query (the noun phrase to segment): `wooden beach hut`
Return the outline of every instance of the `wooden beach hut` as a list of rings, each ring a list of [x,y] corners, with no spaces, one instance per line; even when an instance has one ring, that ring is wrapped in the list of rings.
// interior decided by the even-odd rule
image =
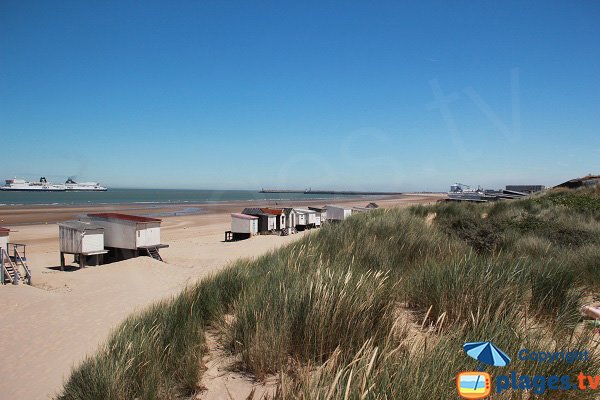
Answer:
[[[300,230],[305,229],[310,229],[316,227],[317,219],[317,213],[312,210],[299,208],[295,208],[295,210],[298,215],[298,222],[297,226]],[[320,223],[320,215],[319,217],[319,225]]]
[[[276,230],[281,232],[285,230],[286,228],[286,216],[282,209],[262,208],[260,209],[263,213],[275,215],[276,217]]]
[[[109,253],[104,247],[104,227],[89,222],[73,220],[59,223],[59,237],[60,259],[61,270],[64,270],[65,262],[65,254],[72,254],[74,257],[74,261],[78,263],[81,268],[90,265],[99,265],[103,263],[104,254]]]
[[[277,216],[273,214],[263,212],[262,208],[245,208],[242,212],[242,214],[250,215],[255,216],[259,218],[258,223],[258,234],[266,234],[273,233],[277,228]]]
[[[326,208],[322,207],[310,207],[309,205],[308,209],[316,212],[317,216],[317,225],[318,227],[322,225],[327,219],[327,212]]]
[[[104,228],[104,238],[105,246],[109,251],[109,258],[113,261],[118,261],[139,256],[148,256],[163,262],[158,250],[169,246],[161,243],[160,236],[160,229],[161,219],[131,215],[116,213],[97,213],[95,214],[88,214],[88,221]]]
[[[332,205],[326,205],[327,213],[327,221],[341,221],[345,219],[350,216],[351,216],[352,212],[351,208],[342,206]]]
[[[253,236],[258,234],[258,222],[259,218],[255,216],[241,213],[231,213],[231,231],[227,231],[225,235],[225,239],[226,241],[247,239]]]
[[[289,208],[284,208],[282,209],[286,217],[286,229],[285,234],[292,234],[296,232],[296,227],[298,223],[298,215],[294,208],[291,208],[287,207]]]

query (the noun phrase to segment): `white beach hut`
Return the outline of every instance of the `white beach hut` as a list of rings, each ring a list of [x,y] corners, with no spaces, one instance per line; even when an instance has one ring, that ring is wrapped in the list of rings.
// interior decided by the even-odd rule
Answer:
[[[160,229],[161,219],[116,213],[98,213],[96,214],[88,214],[89,221],[104,228],[104,239],[105,245],[110,251],[110,259],[120,260],[135,257],[142,255],[146,255],[156,259],[162,261],[158,250],[169,246],[161,243],[160,234]]]
[[[265,212],[260,208],[245,208],[242,212],[242,214],[255,216],[259,218],[258,223],[258,233],[263,234],[269,234],[277,230],[278,220],[278,216],[271,213]]]
[[[351,216],[352,212],[351,208],[341,206],[333,205],[326,205],[327,213],[327,220],[332,221],[341,221],[345,219],[350,216]]]
[[[245,239],[258,234],[258,224],[259,218],[256,216],[239,213],[231,213],[231,227],[232,239],[235,240]]]
[[[298,224],[298,214],[295,210],[294,208],[284,208],[282,209],[286,217],[286,232],[284,232],[288,234],[292,234],[296,232],[296,227]]]
[[[316,207],[308,207],[308,209],[316,212],[316,226],[319,227],[326,221],[326,208]]]
[[[286,228],[286,216],[283,210],[282,209],[262,208],[261,211],[267,214],[275,215],[276,219],[276,230],[280,231],[284,231]]]
[[[70,254],[74,255],[75,261],[78,262],[80,267],[84,267],[87,265],[98,265],[102,264],[104,254],[108,252],[104,247],[104,227],[88,222],[76,221],[67,221],[59,223],[59,242],[61,269],[64,269],[65,263],[65,254]]]
[[[294,208],[298,215],[298,224],[301,228],[311,228],[316,227],[317,221],[317,214],[315,211],[307,209]]]

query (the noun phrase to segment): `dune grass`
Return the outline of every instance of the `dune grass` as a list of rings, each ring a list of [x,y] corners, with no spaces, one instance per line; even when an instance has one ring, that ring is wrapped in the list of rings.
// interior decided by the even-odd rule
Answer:
[[[203,331],[208,325],[217,328],[222,345],[241,361],[235,367],[260,379],[274,373],[280,378],[275,399],[438,399],[455,397],[454,378],[459,371],[476,369],[475,361],[465,356],[460,347],[466,341],[490,340],[513,356],[523,347],[545,350],[577,348],[595,350],[594,334],[579,322],[578,306],[594,294],[600,283],[600,190],[590,189],[577,191],[557,191],[523,200],[490,204],[445,204],[407,209],[379,210],[354,216],[340,224],[330,224],[286,247],[253,260],[240,260],[211,278],[185,290],[182,294],[129,318],[113,334],[105,346],[74,370],[59,399],[164,399],[189,398],[202,389],[197,386],[202,373]],[[598,357],[585,364],[543,364],[520,361],[514,358],[510,368],[520,374],[561,374],[599,373]],[[595,392],[549,393],[546,398],[593,398]],[[518,398],[510,390],[493,398]],[[429,215],[436,215],[432,224],[425,222]]]

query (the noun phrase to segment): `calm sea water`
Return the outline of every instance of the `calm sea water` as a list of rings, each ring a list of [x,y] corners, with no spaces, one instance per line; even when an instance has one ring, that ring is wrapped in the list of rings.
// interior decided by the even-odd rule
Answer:
[[[270,201],[323,199],[324,200],[367,197],[367,196],[291,194],[266,194],[255,191],[229,190],[182,190],[160,189],[110,189],[105,192],[39,192],[35,193],[25,192],[14,192],[0,191],[0,206],[21,205],[79,205],[124,204],[146,204],[150,205],[171,204],[202,203],[263,200]]]

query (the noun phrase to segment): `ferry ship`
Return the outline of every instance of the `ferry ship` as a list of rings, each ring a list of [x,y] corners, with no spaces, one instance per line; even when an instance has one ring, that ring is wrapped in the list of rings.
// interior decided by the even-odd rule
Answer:
[[[96,182],[83,182],[79,183],[75,182],[72,178],[68,178],[65,183],[65,187],[67,191],[105,191],[108,189],[100,185]]]
[[[25,180],[16,178],[12,179],[5,180],[5,186],[0,186],[0,190],[7,191],[48,191],[55,192],[66,191],[65,185],[56,184],[52,184],[48,183],[45,177],[41,177],[39,182],[29,182]]]
[[[75,191],[105,191],[108,189],[95,182],[90,182],[78,183],[70,178],[63,184],[56,184],[48,183],[45,177],[41,177],[39,182],[30,182],[23,179],[18,179],[16,178],[5,180],[5,186],[0,186],[0,190],[5,191],[32,191],[56,192]]]

